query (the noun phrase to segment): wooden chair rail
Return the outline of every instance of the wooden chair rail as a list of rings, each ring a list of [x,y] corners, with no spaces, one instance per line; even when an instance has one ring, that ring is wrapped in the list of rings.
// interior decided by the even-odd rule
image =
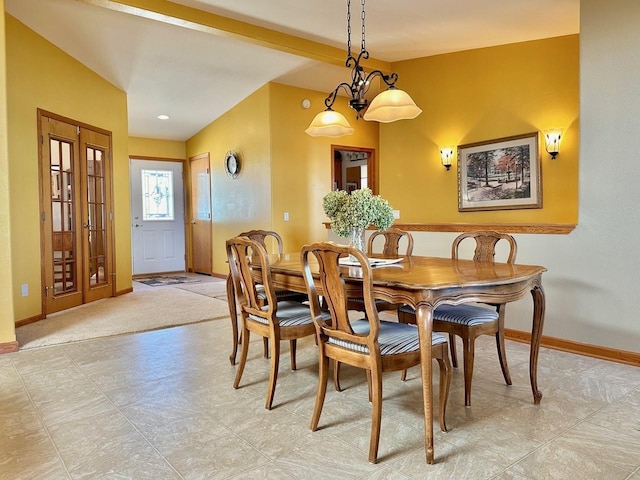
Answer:
[[[481,230],[491,230],[502,233],[543,234],[569,234],[576,228],[577,224],[499,224],[447,223],[437,224],[415,223],[394,223],[392,227],[407,231],[420,232],[463,232]],[[323,222],[327,229],[331,228],[330,222]],[[375,227],[370,227],[370,229],[375,229]]]

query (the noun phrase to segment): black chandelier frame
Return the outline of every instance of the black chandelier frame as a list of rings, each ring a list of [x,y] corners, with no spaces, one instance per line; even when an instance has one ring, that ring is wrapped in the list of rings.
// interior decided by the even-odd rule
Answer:
[[[370,87],[372,80],[378,77],[386,84],[389,89],[395,88],[395,84],[398,79],[397,73],[386,74],[378,69],[374,70],[367,74],[361,65],[361,61],[368,59],[370,55],[366,48],[365,39],[365,0],[361,0],[361,19],[362,31],[361,50],[357,57],[354,57],[351,50],[351,12],[350,5],[351,1],[347,0],[347,28],[348,40],[347,44],[348,50],[345,64],[347,68],[352,68],[351,77],[351,83],[343,82],[338,85],[326,98],[324,102],[327,110],[331,110],[341,89],[350,95],[349,106],[356,111],[356,119],[362,118],[362,111],[366,109],[369,103],[365,97]]]

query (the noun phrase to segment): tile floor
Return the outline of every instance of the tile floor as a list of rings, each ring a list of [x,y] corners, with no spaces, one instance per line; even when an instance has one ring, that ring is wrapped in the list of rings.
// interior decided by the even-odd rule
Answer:
[[[471,408],[464,408],[462,371],[454,371],[447,415],[449,433],[441,433],[434,421],[436,465],[425,464],[423,424],[419,369],[410,370],[407,382],[401,382],[397,372],[385,376],[379,464],[367,463],[370,417],[364,373],[345,366],[342,371],[343,393],[329,388],[318,432],[309,431],[317,378],[317,359],[313,339],[299,341],[298,371],[289,371],[289,351],[284,344],[273,411],[264,410],[268,362],[262,356],[261,340],[253,338],[240,389],[231,388],[236,367],[229,365],[230,325],[227,319],[167,329],[23,351],[0,356],[0,479],[260,479],[579,479],[640,479],[640,369],[542,348],[539,363],[539,384],[544,396],[540,406],[533,405],[528,376],[528,347],[511,341],[506,347],[514,386],[504,386],[492,338],[478,339]]]

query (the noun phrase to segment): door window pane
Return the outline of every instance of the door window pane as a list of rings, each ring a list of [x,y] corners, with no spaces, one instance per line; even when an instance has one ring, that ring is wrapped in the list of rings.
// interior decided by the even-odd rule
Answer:
[[[87,165],[87,184],[88,230],[89,267],[90,285],[94,286],[107,283],[107,272],[105,268],[105,261],[103,257],[107,249],[106,220],[106,200],[104,187],[105,183],[104,170],[102,166],[104,152],[98,148],[87,147],[86,151]]]
[[[50,156],[51,196],[52,232],[52,256],[54,279],[54,294],[62,294],[77,291],[78,285],[75,276],[76,249],[73,226],[71,220],[73,209],[73,203],[71,195],[71,181],[73,177],[72,150],[72,145],[64,141],[50,138],[49,147]]]
[[[197,192],[198,195],[196,199],[197,204],[196,207],[196,218],[199,220],[211,220],[210,209],[211,204],[209,182],[209,173],[198,173],[197,178],[198,187]]]
[[[143,217],[143,221],[161,220],[174,221],[174,199],[172,171],[160,170],[147,170],[143,169],[141,172],[142,176],[142,195]]]

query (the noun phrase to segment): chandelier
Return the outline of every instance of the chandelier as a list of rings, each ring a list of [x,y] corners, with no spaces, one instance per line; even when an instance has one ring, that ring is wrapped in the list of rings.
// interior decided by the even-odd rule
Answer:
[[[341,82],[325,99],[326,110],[317,114],[305,132],[311,136],[339,137],[352,134],[354,130],[342,114],[332,109],[340,90],[344,91],[349,96],[348,105],[356,111],[356,119],[363,118],[368,121],[375,121],[386,123],[404,119],[412,119],[419,115],[422,111],[407,93],[394,87],[398,77],[397,73],[386,74],[376,69],[367,74],[360,64],[362,60],[368,59],[370,55],[366,48],[365,37],[365,0],[361,0],[361,24],[362,28],[361,49],[356,59],[352,54],[351,47],[351,21],[350,0],[347,0],[347,34],[348,38],[346,66],[351,68],[351,83]],[[369,103],[365,96],[370,88],[371,82],[376,77],[380,78],[388,88],[379,94]]]

